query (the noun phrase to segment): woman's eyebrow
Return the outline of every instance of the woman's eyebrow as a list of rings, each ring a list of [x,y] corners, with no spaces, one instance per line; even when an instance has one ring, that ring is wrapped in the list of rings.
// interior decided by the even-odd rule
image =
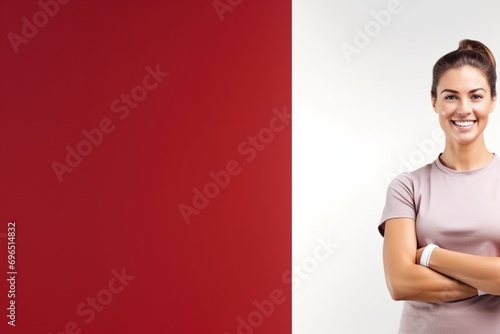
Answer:
[[[457,94],[458,92],[458,91],[451,89],[443,89],[441,92],[442,95],[445,92],[453,93]],[[480,90],[482,90],[486,92],[487,91],[483,88],[475,88],[477,89],[470,90],[469,93],[474,93]]]

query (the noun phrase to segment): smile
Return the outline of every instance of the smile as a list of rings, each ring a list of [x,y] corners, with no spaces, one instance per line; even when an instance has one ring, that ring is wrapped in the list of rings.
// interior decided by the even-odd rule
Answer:
[[[452,121],[453,124],[459,127],[468,127],[473,125],[476,121]]]

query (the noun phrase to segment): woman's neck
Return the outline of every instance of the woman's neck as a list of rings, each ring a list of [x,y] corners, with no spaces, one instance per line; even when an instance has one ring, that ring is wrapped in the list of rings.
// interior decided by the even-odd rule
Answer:
[[[444,151],[439,157],[443,165],[454,170],[461,171],[472,170],[480,168],[486,165],[492,160],[494,155],[486,149],[484,142],[478,143],[472,143],[467,145],[453,144],[447,142]]]

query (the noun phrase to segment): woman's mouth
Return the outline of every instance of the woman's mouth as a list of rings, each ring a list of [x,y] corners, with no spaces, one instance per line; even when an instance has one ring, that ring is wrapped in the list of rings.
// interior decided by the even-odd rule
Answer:
[[[452,123],[458,127],[462,128],[466,128],[470,127],[476,123],[477,122],[473,120],[461,121],[456,121],[452,120]]]

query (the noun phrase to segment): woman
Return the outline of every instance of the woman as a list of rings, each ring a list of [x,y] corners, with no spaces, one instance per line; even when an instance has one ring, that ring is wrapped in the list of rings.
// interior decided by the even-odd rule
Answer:
[[[500,158],[486,148],[483,133],[496,101],[496,81],[495,60],[490,50],[478,41],[462,40],[458,49],[447,54],[438,60],[434,66],[431,93],[432,106],[438,117],[446,138],[445,149],[434,162],[415,171],[399,175],[389,185],[386,202],[379,229],[384,238],[383,258],[386,280],[389,291],[394,300],[405,300],[399,332],[412,334],[419,333],[500,333]]]

